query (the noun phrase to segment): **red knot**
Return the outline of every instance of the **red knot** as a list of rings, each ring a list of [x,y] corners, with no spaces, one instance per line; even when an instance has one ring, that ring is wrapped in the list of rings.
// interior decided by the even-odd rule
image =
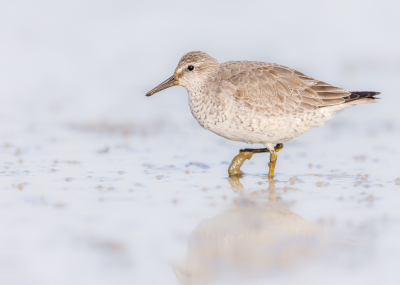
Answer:
[[[304,133],[312,127],[319,127],[332,118],[337,112],[354,105],[376,102],[374,98],[380,92],[350,92],[315,79],[293,69],[278,64],[250,61],[231,61],[219,64],[217,60],[203,52],[195,51],[186,54],[182,57],[172,76],[146,94],[147,97],[166,88],[176,85],[184,86],[189,92],[189,104],[193,115],[202,127],[230,140],[249,143],[260,143],[265,145],[266,149],[244,149],[234,158],[228,170],[228,174],[232,177],[241,175],[240,167],[246,159],[250,159],[254,153],[263,152],[270,152],[269,179],[272,180],[277,159],[277,152],[284,147],[282,143],[290,140]]]

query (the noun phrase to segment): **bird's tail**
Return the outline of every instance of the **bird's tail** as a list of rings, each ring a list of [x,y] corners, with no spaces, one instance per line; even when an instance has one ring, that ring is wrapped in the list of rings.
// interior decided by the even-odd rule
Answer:
[[[367,99],[365,100],[361,100],[366,102],[367,103],[372,102],[370,103],[375,102],[376,96],[380,94],[380,92],[364,91],[350,91],[351,94],[348,96],[344,97],[346,103],[349,102],[358,100],[362,101],[359,99]],[[359,103],[361,103],[360,101]]]

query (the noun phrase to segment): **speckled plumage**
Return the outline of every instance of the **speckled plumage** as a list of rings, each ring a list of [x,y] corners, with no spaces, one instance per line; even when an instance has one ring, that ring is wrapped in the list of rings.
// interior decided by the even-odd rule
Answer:
[[[377,92],[368,93],[364,92],[350,92],[315,79],[287,67],[270,63],[247,61],[232,61],[220,64],[213,58],[202,52],[197,51],[185,54],[180,61],[171,80],[176,83],[165,82],[148,93],[149,96],[172,85],[181,85],[189,91],[189,104],[193,115],[202,127],[230,140],[252,143],[260,143],[271,149],[274,144],[280,143],[293,139],[315,126],[321,126],[339,111],[356,104],[376,102],[373,97]],[[188,70],[188,66],[193,66],[193,71]]]

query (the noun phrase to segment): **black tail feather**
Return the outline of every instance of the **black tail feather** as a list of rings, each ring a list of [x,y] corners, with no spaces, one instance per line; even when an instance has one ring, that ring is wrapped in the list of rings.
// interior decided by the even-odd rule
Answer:
[[[348,96],[344,97],[346,103],[347,102],[352,101],[364,98],[376,98],[374,97],[380,94],[380,92],[366,91],[350,91],[351,94]]]

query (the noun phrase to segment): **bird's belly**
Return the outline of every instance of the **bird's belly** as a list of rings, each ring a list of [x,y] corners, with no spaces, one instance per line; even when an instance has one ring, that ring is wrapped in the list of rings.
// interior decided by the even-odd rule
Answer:
[[[230,140],[251,143],[259,143],[263,144],[272,143],[272,144],[281,143],[292,139],[302,134],[314,126],[320,126],[326,121],[323,115],[318,112],[316,113],[304,113],[296,115],[280,116],[269,116],[254,114],[251,116],[240,116],[240,113],[233,116],[225,115],[215,116],[195,116],[202,127]]]
[[[231,97],[223,97],[219,98],[219,104],[213,100],[207,100],[203,97],[190,94],[189,99],[189,104],[193,115],[202,127],[230,140],[251,143],[273,144],[280,143],[290,140],[302,134],[314,126],[321,126],[333,116],[327,116],[318,109],[313,112],[306,112],[287,114],[274,115],[258,112],[252,108],[248,108],[234,102]]]
[[[287,141],[297,136],[306,131],[304,128],[300,127],[296,128],[283,120],[275,120],[273,121],[266,118],[262,124],[246,124],[226,121],[222,123],[217,123],[213,125],[206,125],[203,127],[223,137],[231,140],[249,143],[259,143],[263,144],[270,143],[279,143]]]

